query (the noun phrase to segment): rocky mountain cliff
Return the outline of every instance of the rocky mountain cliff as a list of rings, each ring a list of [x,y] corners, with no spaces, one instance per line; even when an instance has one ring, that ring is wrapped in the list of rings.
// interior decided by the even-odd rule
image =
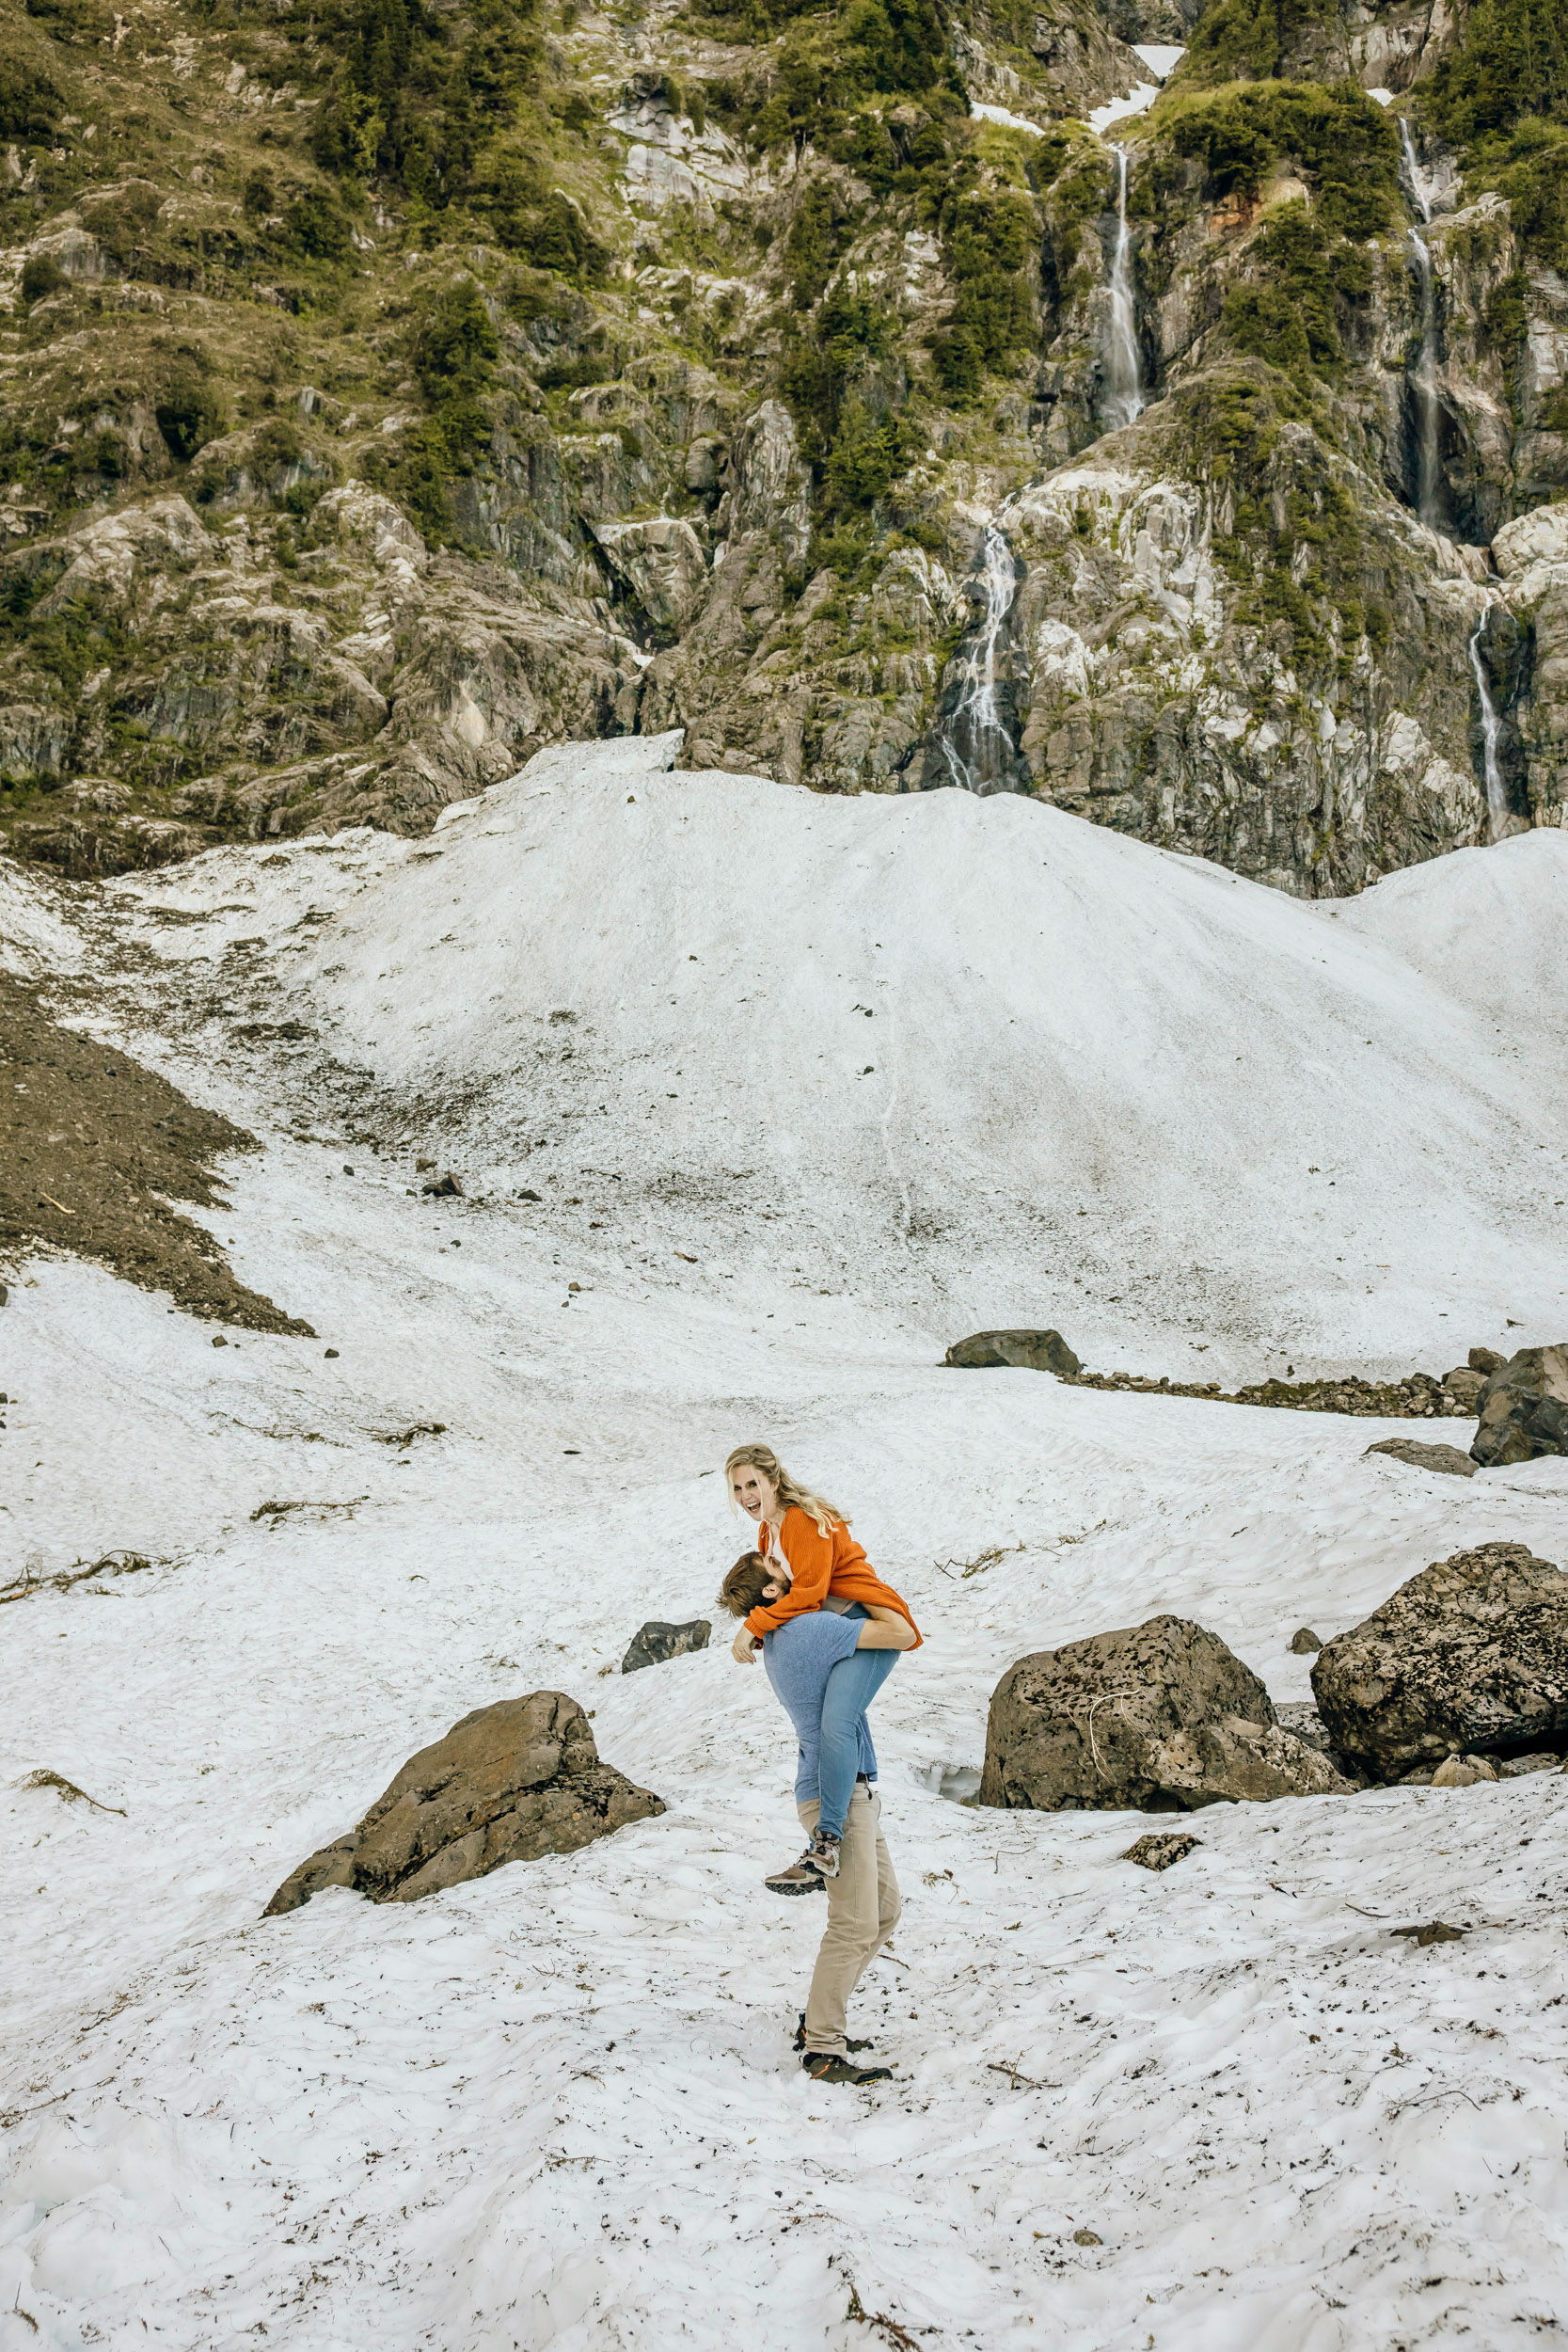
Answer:
[[[687,729],[685,757],[829,791],[1016,790],[1306,895],[1342,894],[1398,866],[1568,816],[1568,56],[1546,0],[733,0],[596,8],[483,0],[3,0],[4,465],[0,474],[0,827],[9,848],[80,875],[163,862],[210,842],[370,822],[415,832],[561,736]]]

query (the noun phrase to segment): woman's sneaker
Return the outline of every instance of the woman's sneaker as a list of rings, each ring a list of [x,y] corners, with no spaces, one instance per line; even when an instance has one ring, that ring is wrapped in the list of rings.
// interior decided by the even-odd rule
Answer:
[[[809,1893],[824,1887],[827,1881],[838,1875],[841,1840],[839,1836],[819,1830],[814,1833],[806,1850],[799,1861],[785,1869],[768,1875],[765,1882],[769,1890],[787,1895]]]
[[[893,2069],[886,2065],[861,2066],[848,2058],[824,2053],[807,2053],[800,2060],[803,2071],[815,2081],[861,2085],[893,2079]]]

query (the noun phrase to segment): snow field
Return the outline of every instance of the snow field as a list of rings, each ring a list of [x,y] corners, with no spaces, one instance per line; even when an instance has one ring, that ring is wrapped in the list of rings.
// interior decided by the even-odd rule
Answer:
[[[977,1322],[1058,1321],[1084,1357],[1199,1377],[1426,1360],[1568,1304],[1561,1036],[1568,972],[1547,945],[1513,953],[1515,935],[1555,941],[1568,904],[1568,842],[1537,832],[1500,851],[1519,905],[1499,956],[1484,851],[1418,869],[1345,908],[1308,905],[1005,794],[825,800],[728,773],[663,774],[677,737],[557,748],[387,864],[360,834],[334,859],[323,847],[214,855],[125,892],[156,952],[209,960],[245,936],[266,947],[256,993],[317,1025],[333,1054],[388,1093],[436,1115],[493,1185],[612,1195],[618,1216],[702,1225],[711,1277],[777,1265],[784,1238],[807,1273],[912,1311],[911,1326],[942,1345]],[[217,918],[166,929],[161,911]]]
[[[121,1000],[130,1047],[266,1138],[210,1220],[241,1277],[315,1323],[317,1342],[212,1332],[87,1266],[32,1264],[4,1309],[4,1572],[139,1549],[149,1570],[8,1605],[1,1719],[0,2352],[264,2342],[302,2352],[863,2347],[889,2340],[850,2304],[929,2343],[1105,2352],[1357,2352],[1469,2340],[1509,2352],[1564,2324],[1563,1780],[1207,1810],[1194,1856],[1158,1878],[1119,1860],[1146,1817],[988,1814],[953,1802],[980,1760],[989,1692],[1019,1653],[1173,1609],[1212,1626],[1285,1701],[1309,1692],[1290,1633],[1350,1625],[1430,1558],[1503,1535],[1568,1562],[1568,1463],[1440,1480],[1363,1451],[1394,1424],[1065,1389],[1040,1375],[945,1373],[938,1343],[986,1322],[1056,1320],[1091,1360],[1256,1375],[1260,1343],[1305,1329],[1334,1366],[1448,1362],[1547,1296],[1549,1200],[1520,1175],[1528,1145],[1561,1146],[1542,1035],[1556,964],[1529,952],[1563,885],[1546,835],[1402,877],[1344,911],[1306,908],[1030,807],[991,826],[996,803],[825,803],[743,781],[610,770],[547,760],[414,847],[370,837],[214,857],[121,892],[108,930],[157,957]],[[761,1676],[713,1649],[627,1678],[610,1672],[642,1619],[702,1613],[742,1541],[717,1474],[729,1445],[760,1434],[842,1506],[927,1634],[877,1702],[885,1820],[908,1907],[852,2017],[899,2068],[876,2094],[806,2084],[786,2046],[821,1925],[758,1884],[795,1842],[788,1729]],[[266,1923],[260,1907],[304,1854],[351,1825],[407,1756],[474,1706],[545,1686],[580,1699],[609,1759],[668,1801],[663,1819],[404,1909],[335,1893]],[[381,1105],[409,1099],[483,1200],[410,1200],[413,1152],[352,1146],[326,1060],[256,1054],[237,1032],[295,1016]],[[1478,1010],[1465,927],[1506,858],[1515,934]],[[895,1068],[868,989],[897,946]],[[33,955],[65,961],[49,905],[22,882]],[[1418,1952],[1390,1930],[1442,1915],[1465,1939]],[[124,1816],[17,1786],[46,1768]],[[756,939],[757,875],[781,893],[780,945]],[[636,877],[612,854],[622,818],[648,810]],[[1154,1295],[1110,1305],[1116,1250]],[[740,1195],[699,1178],[754,1167]]]

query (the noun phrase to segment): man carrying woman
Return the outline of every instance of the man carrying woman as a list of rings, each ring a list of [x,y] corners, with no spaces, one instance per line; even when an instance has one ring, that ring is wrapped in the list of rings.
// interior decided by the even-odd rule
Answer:
[[[767,1884],[781,1895],[828,1893],[828,1920],[797,2042],[804,2068],[815,2079],[856,2083],[888,2078],[889,2067],[855,2064],[846,2031],[846,2004],[871,1960],[892,1933],[901,1909],[897,1884],[881,1828],[876,1760],[864,1710],[903,1650],[920,1645],[920,1636],[901,1597],[874,1575],[842,1514],[795,1483],[768,1447],[737,1448],[725,1465],[733,1502],[758,1525],[758,1549],[739,1559],[724,1581],[721,1604],[743,1621],[732,1649],[738,1662],[755,1663],[758,1643],[770,1683],[795,1725],[798,1739],[797,1806],[811,1841],[798,1863],[769,1875]]]

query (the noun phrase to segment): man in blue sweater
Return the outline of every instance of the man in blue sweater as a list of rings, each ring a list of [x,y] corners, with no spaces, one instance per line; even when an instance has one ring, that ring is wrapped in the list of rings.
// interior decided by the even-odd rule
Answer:
[[[812,1850],[789,1869],[768,1874],[768,1886],[782,1894],[827,1892],[829,1915],[798,2038],[803,2069],[816,2080],[858,2084],[888,2079],[893,2070],[883,2064],[858,2064],[850,2053],[867,2046],[846,2038],[846,2003],[876,1953],[890,1937],[901,1912],[897,1883],[881,1828],[876,1757],[863,1706],[892,1668],[897,1650],[913,1645],[913,1629],[893,1610],[876,1613],[831,1596],[824,1607],[790,1619],[760,1645],[771,1687],[791,1718],[798,1737],[797,1807],[803,1827],[814,1833],[818,1820],[821,1725],[829,1678],[846,1661],[855,1661],[857,1769],[834,1875],[825,1876],[812,1865]],[[751,1553],[725,1579],[721,1603],[741,1619],[784,1590],[768,1562]]]

